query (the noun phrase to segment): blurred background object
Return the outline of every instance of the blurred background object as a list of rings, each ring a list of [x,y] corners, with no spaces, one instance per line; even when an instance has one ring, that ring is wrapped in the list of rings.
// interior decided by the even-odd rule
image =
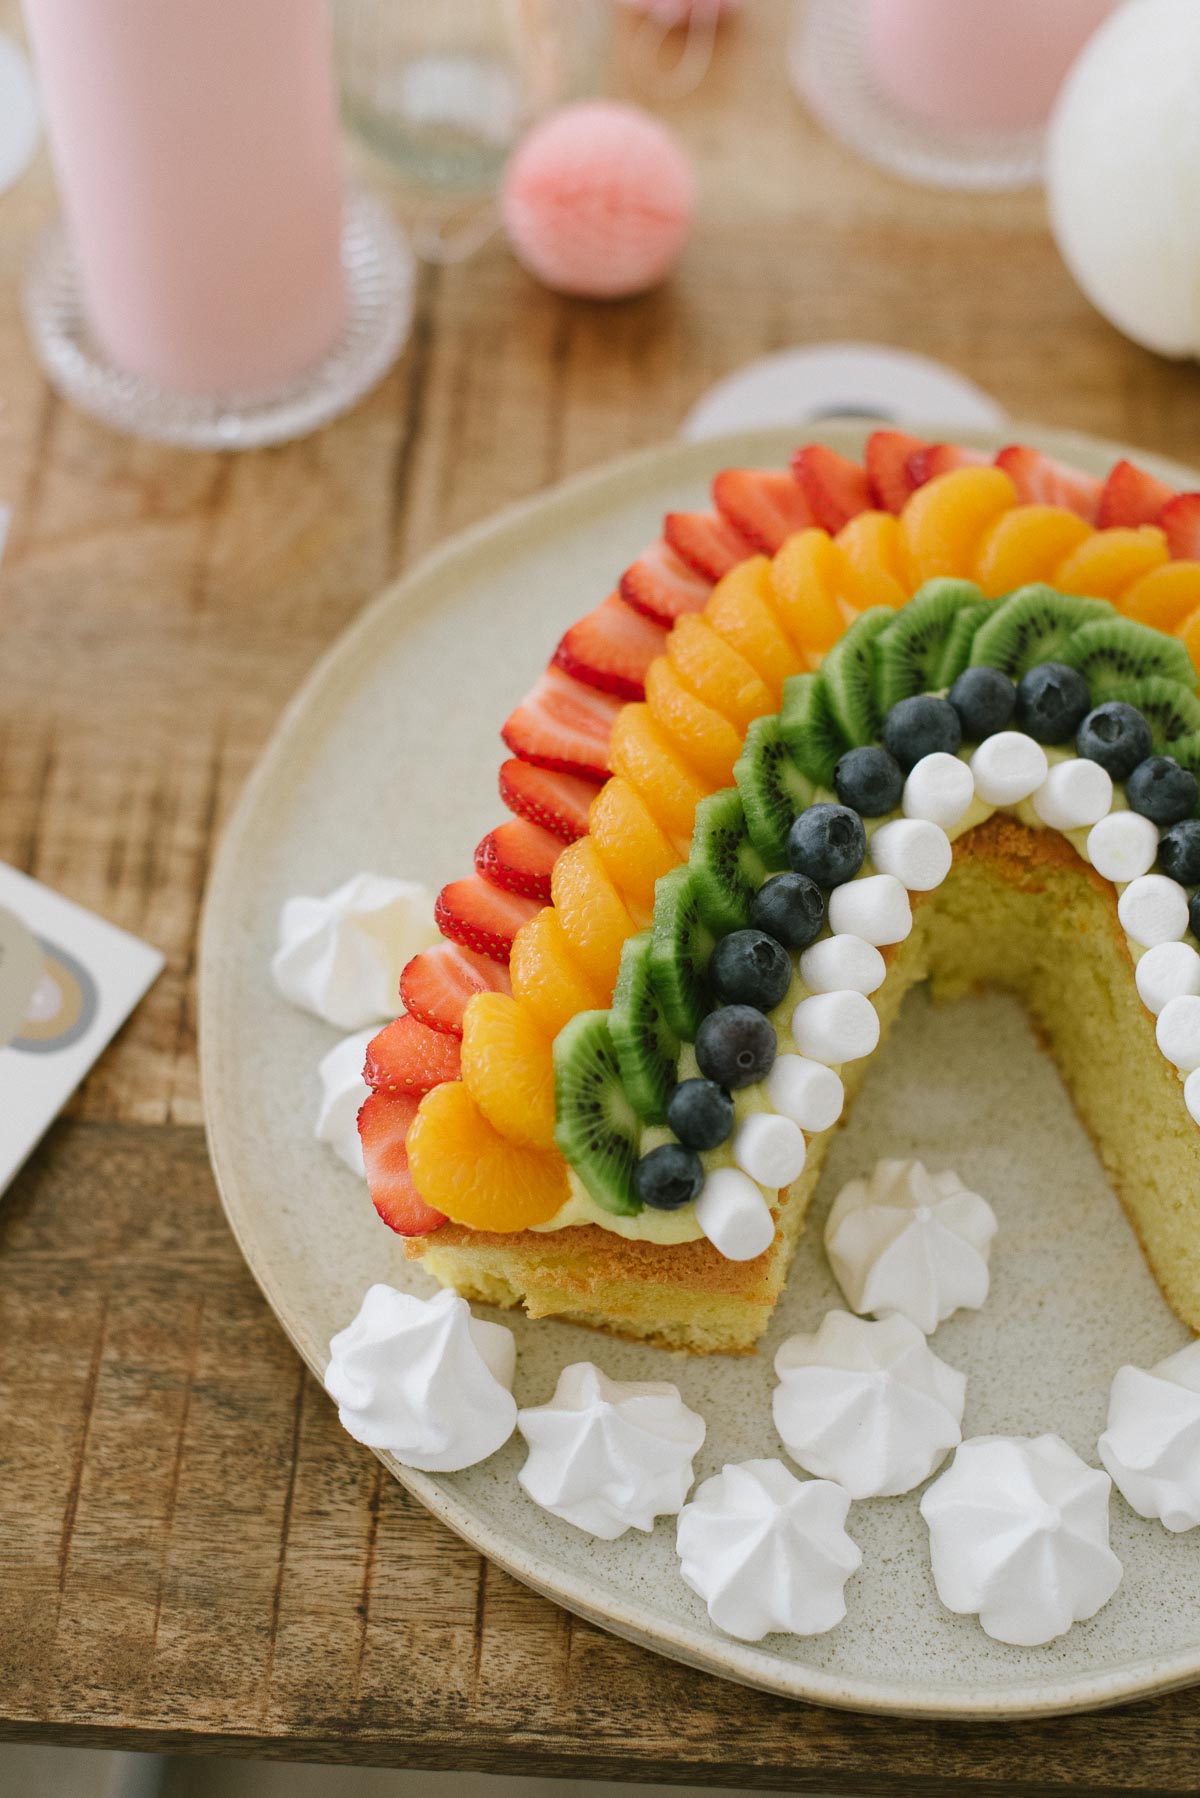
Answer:
[[[20,178],[36,152],[40,138],[40,118],[32,72],[26,54],[13,38],[0,33],[0,194]]]

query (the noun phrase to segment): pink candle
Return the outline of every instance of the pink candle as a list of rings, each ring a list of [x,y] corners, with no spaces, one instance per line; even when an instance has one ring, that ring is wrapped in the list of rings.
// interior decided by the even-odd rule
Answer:
[[[326,0],[24,0],[64,208],[78,259],[85,303],[96,339],[114,364],[174,391],[208,396],[274,387],[300,376],[331,348],[345,323],[346,293],[340,254],[342,186]]]
[[[928,124],[953,128],[1017,131],[1045,124],[1064,76],[1084,43],[1113,9],[1118,0],[871,0],[865,52],[872,79],[882,94]]]

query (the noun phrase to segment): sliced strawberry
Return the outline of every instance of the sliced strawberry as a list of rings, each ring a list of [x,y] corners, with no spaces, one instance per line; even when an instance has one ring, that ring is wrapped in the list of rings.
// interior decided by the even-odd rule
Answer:
[[[445,1081],[459,1078],[460,1054],[458,1042],[448,1033],[433,1030],[413,1016],[403,1014],[380,1031],[368,1044],[363,1079],[375,1090],[395,1094],[420,1096]]]
[[[1158,521],[1160,513],[1175,496],[1175,490],[1165,482],[1140,469],[1128,459],[1122,459],[1115,464],[1103,485],[1098,507],[1096,521],[1099,528],[1134,527]]]
[[[730,524],[717,513],[676,512],[667,514],[664,520],[664,538],[679,558],[704,579],[716,583],[733,567],[755,553],[753,546]]]
[[[401,1236],[418,1236],[430,1233],[446,1221],[444,1215],[427,1205],[416,1191],[409,1169],[406,1139],[420,1100],[414,1096],[397,1096],[377,1091],[369,1096],[358,1113],[358,1126],[371,1199],[381,1219]]]
[[[770,470],[732,469],[719,472],[712,484],[713,498],[720,514],[760,552],[773,556],[790,535],[814,525],[816,519],[805,493],[790,473]]]
[[[461,1037],[463,1013],[468,1002],[478,992],[488,990],[511,991],[511,986],[503,964],[476,954],[456,943],[444,942],[421,952],[406,965],[400,977],[400,997],[408,1013],[431,1029]]]
[[[1184,493],[1177,495],[1167,502],[1159,515],[1158,522],[1165,534],[1171,559],[1200,561],[1200,493]]]
[[[812,444],[799,449],[792,458],[792,471],[812,509],[817,523],[833,536],[851,519],[871,507],[873,498],[866,471],[858,464],[824,445]]]
[[[874,506],[898,515],[913,490],[909,469],[910,458],[927,447],[924,440],[902,431],[887,429],[873,432],[866,442],[864,460]]]
[[[512,754],[537,765],[600,778],[608,773],[608,751],[613,723],[623,703],[615,697],[587,687],[552,665],[507,720],[501,734]]]
[[[483,838],[475,851],[475,865],[478,875],[493,885],[538,901],[543,905],[551,903],[551,872],[563,848],[561,840],[538,825],[523,819],[513,819],[497,827]]]
[[[914,453],[909,459],[908,474],[913,491],[942,474],[968,467],[989,465],[989,457],[983,452],[950,443],[929,444]]]
[[[668,627],[682,614],[703,610],[710,596],[712,583],[699,575],[682,560],[664,539],[658,539],[622,575],[619,585],[622,598],[637,611]]]
[[[1095,522],[1103,483],[1097,478],[1060,462],[1029,446],[1012,445],[1000,450],[995,459],[996,466],[1007,472],[1014,483],[1021,503],[1047,505],[1072,511],[1091,524]]]
[[[552,663],[588,686],[634,701],[644,698],[644,677],[651,662],[665,650],[667,630],[627,604],[617,592],[612,594],[590,613],[573,625],[560,641]]]
[[[493,886],[475,874],[447,885],[438,896],[435,906],[435,920],[443,935],[478,954],[500,962],[508,962],[516,932],[541,909],[538,902]]]
[[[512,757],[501,765],[499,780],[500,797],[510,811],[550,831],[566,843],[587,834],[590,808],[600,788],[596,780],[549,770]]]

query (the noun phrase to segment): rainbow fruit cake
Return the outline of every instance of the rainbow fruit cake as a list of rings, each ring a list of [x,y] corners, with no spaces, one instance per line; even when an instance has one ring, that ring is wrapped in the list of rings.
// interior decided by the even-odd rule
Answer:
[[[404,1013],[370,1043],[359,1126],[372,1200],[413,1259],[464,1296],[700,1353],[752,1349],[782,1288],[831,1134],[908,988],[922,979],[949,997],[993,980],[1017,991],[1049,1044],[1170,1305],[1200,1331],[1200,699],[1200,494],[1179,494],[1125,460],[1099,480],[1016,445],[995,457],[883,430],[868,439],[863,467],[818,444],[799,450],[789,471],[728,470],[715,478],[713,512],[676,514],[603,602],[566,632],[545,674],[504,725],[500,793],[512,815],[478,845],[474,872],[444,888],[436,908],[445,942],[414,957],[400,980]]]

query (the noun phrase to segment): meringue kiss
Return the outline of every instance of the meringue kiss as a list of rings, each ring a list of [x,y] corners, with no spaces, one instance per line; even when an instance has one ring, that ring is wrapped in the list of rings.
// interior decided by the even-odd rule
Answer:
[[[402,1465],[428,1472],[450,1472],[470,1466],[495,1453],[512,1434],[518,1416],[511,1389],[515,1368],[515,1341],[508,1327],[473,1318],[466,1300],[447,1288],[424,1300],[378,1283],[368,1290],[354,1321],[332,1338],[324,1385],[338,1406],[342,1426],[359,1442],[391,1453]]]
[[[287,1000],[345,1031],[353,1031],[394,1017],[399,1007],[399,976],[407,962],[421,950],[439,940],[430,893],[418,884],[362,872],[323,898],[303,896],[288,899],[281,910],[279,947],[270,966],[278,989]]]
[[[1106,1430],[1098,1442],[1100,1458],[1125,1500],[1142,1517],[1160,1520],[1169,1531],[1181,1532],[1200,1525],[1200,1338],[1147,1371],[1128,1365],[1118,1369],[1111,1390]]]

